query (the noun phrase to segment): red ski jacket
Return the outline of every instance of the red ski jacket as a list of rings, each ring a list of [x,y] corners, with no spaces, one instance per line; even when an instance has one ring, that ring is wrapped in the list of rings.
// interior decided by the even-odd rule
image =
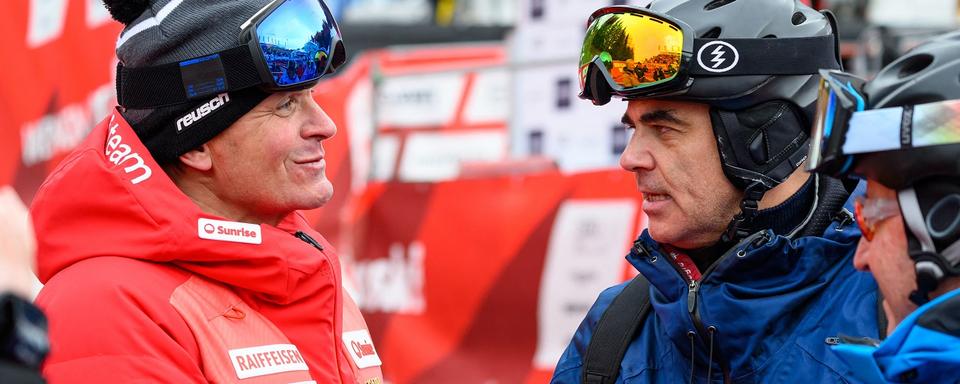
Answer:
[[[50,175],[38,192],[30,209],[38,238],[38,273],[45,286],[36,301],[49,317],[52,351],[43,370],[50,383],[118,383],[141,382],[197,383],[381,383],[380,360],[359,310],[342,288],[340,262],[332,247],[296,212],[275,226],[237,223],[202,212],[164,173],[116,110]]]

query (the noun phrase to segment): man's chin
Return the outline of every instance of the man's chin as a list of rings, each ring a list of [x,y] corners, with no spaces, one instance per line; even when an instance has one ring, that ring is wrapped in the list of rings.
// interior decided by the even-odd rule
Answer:
[[[659,223],[653,219],[649,219],[647,230],[651,238],[658,243],[667,244],[673,244],[679,240],[675,229],[669,227],[669,225],[665,223]]]
[[[651,238],[658,243],[663,244],[668,244],[675,247],[683,249],[695,249],[713,245],[719,238],[718,234],[714,240],[700,239],[691,235],[692,230],[682,228],[671,223],[658,222],[657,220],[649,219],[647,230]]]
[[[303,200],[301,206],[296,209],[300,210],[309,210],[319,208],[328,203],[333,198],[334,192],[333,185],[328,180],[324,179],[315,186],[311,188],[312,194],[308,199]]]
[[[334,191],[332,185],[327,184],[328,187],[321,190],[317,197],[318,197],[318,201],[317,208],[318,208],[328,203],[332,199],[334,195]]]

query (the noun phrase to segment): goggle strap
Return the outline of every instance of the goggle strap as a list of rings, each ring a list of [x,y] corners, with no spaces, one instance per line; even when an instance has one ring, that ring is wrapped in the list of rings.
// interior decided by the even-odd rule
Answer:
[[[884,108],[854,112],[846,125],[841,150],[844,155],[854,155],[868,153],[960,143],[960,127],[955,122],[960,121],[960,100],[948,100],[926,104]],[[932,118],[928,114],[918,113],[918,108],[928,108],[935,107],[939,118]]]
[[[819,73],[819,69],[841,69],[836,57],[836,44],[833,35],[812,37],[792,38],[764,38],[694,39],[694,59],[690,68],[690,74],[694,76],[780,75],[806,75]],[[734,52],[726,44],[735,48]]]
[[[247,46],[239,46],[200,58],[220,62],[214,63],[213,74],[209,73],[210,67],[206,68],[209,72],[199,74],[213,81],[219,74],[225,82],[221,85],[197,89],[192,94],[188,94],[186,77],[191,77],[189,63],[198,59],[194,59],[154,66],[131,68],[118,63],[117,76],[117,87],[118,103],[125,108],[138,109],[147,109],[168,106],[206,98],[214,94],[242,90],[262,83],[258,71]],[[222,73],[216,67],[217,63],[222,66]],[[183,86],[170,86],[175,84],[183,84]]]

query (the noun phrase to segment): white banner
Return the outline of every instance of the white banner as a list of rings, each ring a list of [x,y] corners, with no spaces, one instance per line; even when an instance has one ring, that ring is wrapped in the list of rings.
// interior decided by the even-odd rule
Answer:
[[[638,208],[635,200],[567,200],[560,208],[555,221],[547,249],[547,258],[541,282],[538,315],[538,337],[534,365],[543,369],[553,369],[587,311],[602,290],[623,281],[625,244],[629,244],[633,236],[633,221]]]

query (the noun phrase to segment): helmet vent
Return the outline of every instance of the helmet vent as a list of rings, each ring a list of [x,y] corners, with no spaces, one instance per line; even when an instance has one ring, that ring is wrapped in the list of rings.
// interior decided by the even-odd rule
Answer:
[[[700,38],[705,38],[703,39],[712,38],[718,38],[720,35],[722,31],[720,27],[715,27],[700,36]]]
[[[773,34],[769,34],[762,37],[763,38],[765,39],[770,38],[775,38],[773,39],[777,38],[777,36]]]
[[[704,8],[705,11],[708,11],[719,8],[734,2],[735,0],[713,0],[705,5]]]
[[[900,68],[898,72],[898,78],[902,79],[906,77],[911,76],[922,71],[930,65],[931,65],[934,59],[930,54],[917,54],[905,60],[899,64]]]
[[[808,18],[801,12],[795,12],[792,17],[792,24],[796,26],[801,24],[805,22]]]

